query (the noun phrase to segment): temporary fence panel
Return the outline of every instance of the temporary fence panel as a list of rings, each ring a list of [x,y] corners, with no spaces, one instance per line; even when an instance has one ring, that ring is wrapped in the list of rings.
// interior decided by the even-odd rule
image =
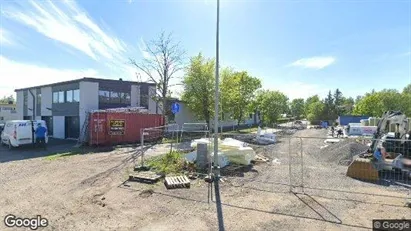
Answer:
[[[411,184],[411,140],[394,141],[388,139],[383,142],[376,141],[386,148],[387,153],[382,154],[386,157],[384,161],[377,161],[371,152],[367,158],[362,158],[362,153],[366,153],[373,139],[363,139],[359,143],[357,139],[342,139],[338,142],[329,144],[324,143],[324,137],[291,137],[289,140],[289,173],[288,177],[290,186],[290,190],[297,192],[303,192],[307,190],[328,190],[336,192],[353,193],[363,193],[367,188],[378,194],[395,194],[405,199],[410,192]],[[351,177],[347,176],[347,171],[354,160],[365,160],[353,167],[360,168],[355,170],[359,177]]]
[[[164,125],[164,120],[161,115],[153,114],[145,114],[130,112],[98,112],[90,114],[90,140],[89,145],[110,145],[124,143],[136,143],[140,141],[141,131],[142,128],[160,126]]]

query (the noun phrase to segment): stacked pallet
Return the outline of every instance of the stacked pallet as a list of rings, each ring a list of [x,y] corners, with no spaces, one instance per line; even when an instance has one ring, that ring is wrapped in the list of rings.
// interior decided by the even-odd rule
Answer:
[[[165,177],[165,185],[167,189],[184,188],[190,188],[190,180],[184,175],[179,176]]]

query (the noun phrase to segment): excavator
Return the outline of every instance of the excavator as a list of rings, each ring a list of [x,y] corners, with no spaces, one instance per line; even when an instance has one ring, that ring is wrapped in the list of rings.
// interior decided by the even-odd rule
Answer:
[[[372,142],[369,149],[365,152],[358,155],[358,157],[353,160],[349,166],[347,172],[347,176],[354,178],[363,180],[374,181],[379,179],[379,172],[383,170],[393,170],[405,174],[410,178],[411,168],[411,131],[407,131],[409,122],[405,114],[399,111],[388,111],[383,113],[381,118],[377,125],[377,129],[373,136]],[[384,153],[384,158],[378,160],[374,155],[375,152]],[[391,125],[395,125],[395,132],[393,133],[387,132]]]

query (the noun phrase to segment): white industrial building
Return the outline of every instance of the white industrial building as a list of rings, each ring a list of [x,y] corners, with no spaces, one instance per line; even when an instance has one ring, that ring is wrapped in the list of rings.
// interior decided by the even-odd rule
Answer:
[[[68,138],[78,138],[82,127],[86,117],[86,112],[93,110],[102,109],[134,106],[135,107],[139,106],[147,108],[150,113],[159,113],[159,105],[152,99],[155,93],[155,84],[149,83],[118,80],[112,80],[92,78],[83,78],[70,81],[56,83],[15,90],[17,94],[16,119],[32,119],[32,118],[45,120],[49,129],[49,135],[55,138],[59,138],[63,139]]]

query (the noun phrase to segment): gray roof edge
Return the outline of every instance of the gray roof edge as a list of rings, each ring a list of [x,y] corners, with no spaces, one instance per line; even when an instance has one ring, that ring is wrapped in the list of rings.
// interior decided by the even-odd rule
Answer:
[[[147,84],[153,86],[155,86],[155,83],[145,82],[130,81],[126,80],[112,79],[107,79],[91,77],[84,77],[82,78],[65,81],[48,84],[35,86],[31,87],[15,89],[14,92],[26,90],[39,88],[44,87],[48,87],[65,84],[80,82],[94,82],[113,81],[121,81],[125,83],[134,84]]]

